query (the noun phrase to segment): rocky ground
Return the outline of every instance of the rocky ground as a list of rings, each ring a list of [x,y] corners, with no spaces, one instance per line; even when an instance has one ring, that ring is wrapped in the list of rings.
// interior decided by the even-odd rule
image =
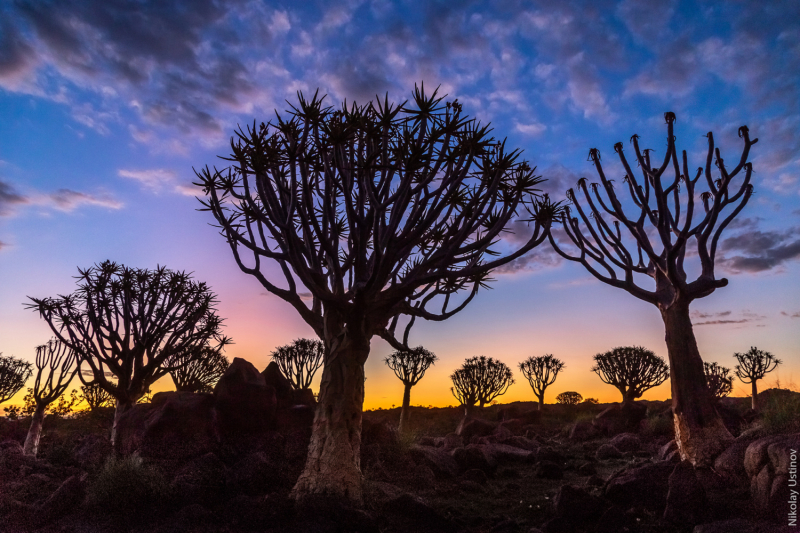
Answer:
[[[84,413],[71,419],[47,419],[39,458],[22,455],[26,422],[0,420],[0,531],[105,532],[317,531],[322,532],[631,532],[762,533],[787,531],[790,450],[800,448],[800,434],[792,423],[777,426],[747,411],[747,401],[727,398],[720,409],[738,441],[718,458],[713,468],[697,469],[679,461],[672,438],[668,403],[640,402],[628,409],[613,405],[547,406],[541,414],[525,403],[486,407],[481,417],[462,424],[459,409],[415,409],[409,435],[396,434],[397,409],[365,412],[362,440],[362,466],[365,482],[365,510],[330,508],[323,505],[298,512],[287,496],[301,469],[310,432],[313,397],[291,391],[274,368],[261,372],[239,359],[212,394],[160,393],[148,404],[139,405],[120,422],[120,437],[116,451],[107,440],[110,413]],[[770,391],[781,406],[798,401],[796,393]]]

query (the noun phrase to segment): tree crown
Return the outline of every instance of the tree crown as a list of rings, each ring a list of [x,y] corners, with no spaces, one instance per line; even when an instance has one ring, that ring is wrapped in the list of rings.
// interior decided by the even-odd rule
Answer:
[[[641,397],[645,391],[662,383],[669,377],[669,368],[665,361],[654,353],[646,348],[634,346],[632,347],[617,347],[610,351],[594,356],[595,365],[592,369],[605,383],[615,386],[622,394],[625,399],[635,399]]]
[[[3,356],[0,352],[0,403],[7,401],[17,393],[23,387],[25,383],[32,375],[32,367],[31,363],[11,356]]]
[[[458,400],[464,405],[471,406],[478,403],[482,406],[507,392],[508,388],[515,382],[511,369],[504,363],[491,357],[475,356],[466,360],[460,369],[456,370],[451,376],[454,386],[451,391]]]
[[[399,350],[392,353],[384,360],[385,363],[403,383],[412,386],[417,384],[421,380],[428,368],[434,364],[437,360],[437,356],[432,352],[420,346],[409,350]]]
[[[46,405],[51,403],[64,393],[80,367],[77,353],[65,344],[56,339],[51,339],[46,344],[36,347],[36,373],[33,394],[36,403]]]
[[[716,398],[722,398],[728,395],[732,391],[733,379],[730,375],[730,369],[719,365],[715,362],[709,363],[704,361],[704,369],[707,385],[712,394]]]
[[[582,395],[577,392],[573,391],[568,391],[560,393],[556,397],[557,403],[565,405],[576,405],[582,401],[583,401]]]
[[[565,367],[565,363],[556,358],[551,353],[545,355],[536,357],[532,356],[519,364],[519,368],[530,384],[535,393],[539,395],[544,394],[546,388],[555,382],[557,376]]]
[[[324,344],[320,340],[304,339],[297,339],[291,344],[279,347],[271,354],[272,359],[276,362],[283,375],[287,377],[296,390],[309,388],[317,371],[323,365],[325,350]]]
[[[738,362],[734,371],[738,378],[745,383],[750,383],[761,379],[768,373],[774,370],[782,362],[769,352],[758,349],[752,346],[750,350],[744,353],[735,353],[734,356]]]

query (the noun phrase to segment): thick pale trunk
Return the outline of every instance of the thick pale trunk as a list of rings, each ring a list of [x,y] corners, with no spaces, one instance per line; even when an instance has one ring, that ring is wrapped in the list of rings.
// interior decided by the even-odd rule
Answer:
[[[42,429],[46,406],[45,404],[37,404],[36,408],[32,417],[31,424],[28,431],[24,445],[24,455],[37,456]]]
[[[116,444],[117,436],[117,429],[119,418],[132,407],[134,402],[123,402],[118,399],[116,402],[116,407],[113,422],[111,434],[111,444],[114,445]]]
[[[299,503],[312,503],[316,500],[321,499],[357,506],[363,505],[362,486],[362,474],[360,468],[360,449],[364,387],[364,364],[369,354],[369,339],[358,342],[346,337],[327,354],[321,381],[318,401],[306,465],[292,492],[292,497]]]
[[[675,304],[669,308],[661,311],[666,331],[666,341],[670,363],[670,373],[676,442],[682,460],[687,460],[696,466],[706,466],[712,464],[715,457],[730,445],[734,439],[723,423],[715,408],[714,399],[706,384],[702,358],[699,353],[690,318],[688,304]]]
[[[408,428],[408,421],[410,417],[410,394],[412,385],[409,382],[404,385],[404,392],[400,418],[399,429],[399,433],[404,433]]]
[[[751,407],[754,411],[758,409],[757,402],[757,393],[758,395],[756,381],[754,378],[752,381],[752,392]]]

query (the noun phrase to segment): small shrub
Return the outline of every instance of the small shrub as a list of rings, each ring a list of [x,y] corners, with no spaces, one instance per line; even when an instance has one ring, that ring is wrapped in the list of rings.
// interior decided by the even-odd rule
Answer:
[[[794,394],[787,394],[780,397],[773,395],[763,409],[762,412],[764,428],[770,433],[787,433],[800,431],[800,395]]]
[[[672,417],[657,414],[653,414],[645,419],[642,429],[642,434],[648,437],[668,436],[673,437],[674,435],[674,423]]]
[[[106,513],[113,513],[130,517],[141,513],[148,514],[151,509],[163,505],[169,498],[169,485],[159,471],[150,466],[144,465],[140,457],[117,458],[112,456],[107,459],[97,478],[90,486],[88,492],[88,500],[90,504]]]

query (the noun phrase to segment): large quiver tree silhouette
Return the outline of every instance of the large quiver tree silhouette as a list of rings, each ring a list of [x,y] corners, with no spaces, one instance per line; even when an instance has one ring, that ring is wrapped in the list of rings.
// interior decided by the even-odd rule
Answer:
[[[267,290],[292,305],[326,345],[318,403],[306,466],[291,494],[298,501],[310,496],[341,498],[362,505],[360,445],[365,362],[370,352],[370,339],[377,334],[397,350],[408,349],[408,332],[415,319],[445,320],[464,308],[473,298],[491,270],[527,253],[542,241],[556,207],[538,195],[539,178],[519,154],[489,136],[489,128],[461,114],[461,105],[416,89],[412,105],[393,106],[388,101],[331,109],[316,95],[308,101],[300,93],[297,105],[270,123],[238,131],[231,143],[233,166],[222,171],[205,169],[197,175],[207,197],[204,206],[213,214],[241,270],[256,277]],[[534,223],[530,239],[516,251],[496,257],[507,245],[498,242],[501,232],[526,211]],[[396,333],[402,316],[406,327]]]
[[[82,363],[88,366],[92,379],[87,380],[82,373],[77,374],[85,385],[97,384],[115,398],[116,406],[111,436],[112,442],[116,441],[116,428],[119,417],[148,392],[150,385],[168,373],[171,368],[165,362],[175,354],[197,351],[215,341],[221,347],[229,342],[221,333],[222,320],[215,312],[216,298],[205,283],[194,281],[189,274],[159,267],[154,270],[132,268],[107,261],[84,270],[79,270],[77,291],[70,295],[41,299],[31,298],[30,308],[40,313],[59,340],[78,353]]]
[[[595,355],[592,371],[598,374],[602,381],[615,387],[619,390],[623,398],[623,404],[629,404],[642,396],[645,391],[661,384],[666,381],[669,376],[669,368],[665,361],[653,352],[643,347],[631,346],[633,347],[617,347],[610,351]]]
[[[744,207],[752,194],[752,164],[747,161],[750,149],[757,139],[751,140],[746,125],[738,129],[744,145],[737,164],[731,170],[726,166],[709,131],[706,164],[691,175],[685,150],[680,155],[675,147],[674,113],[665,113],[667,127],[667,150],[662,162],[651,160],[650,150],[641,150],[637,134],[631,138],[637,162],[643,177],[636,177],[620,143],[613,146],[625,171],[622,185],[606,177],[598,149],[591,149],[589,156],[601,180],[588,186],[583,177],[578,183],[581,199],[572,188],[566,193],[576,212],[565,211],[560,218],[571,246],[557,242],[551,232],[550,241],[562,257],[582,264],[594,277],[658,307],[664,323],[670,364],[675,433],[681,458],[696,464],[707,464],[733,440],[715,409],[715,402],[708,389],[689,313],[689,303],[727,285],[727,279],[717,279],[714,272],[715,256],[722,232]],[[684,267],[688,246],[692,246],[700,274],[695,280],[689,281]],[[703,176],[708,190],[700,194],[696,187]],[[643,287],[640,280],[650,277],[649,287]],[[624,188],[630,196],[626,199],[617,193]],[[715,164],[719,178],[713,177]]]
[[[177,391],[183,392],[208,393],[212,392],[216,384],[228,368],[230,363],[223,353],[221,347],[204,346],[193,352],[180,352],[169,357],[165,362]]]
[[[35,407],[24,445],[24,454],[33,456],[37,455],[44,418],[47,407],[64,393],[80,367],[76,352],[65,344],[54,339],[36,348],[36,371],[34,387],[32,391]]]
[[[750,350],[744,353],[735,353],[734,356],[738,363],[735,367],[734,371],[736,375],[742,382],[751,384],[751,393],[752,395],[751,406],[753,410],[758,410],[757,393],[757,381],[764,378],[765,374],[774,370],[782,362],[769,352],[760,350],[752,346]]]
[[[282,373],[290,382],[295,390],[309,389],[316,373],[322,365],[325,351],[324,343],[318,340],[306,339],[297,339],[291,344],[279,347],[271,354],[271,358],[275,361]]]
[[[403,383],[404,389],[399,426],[398,430],[402,434],[407,428],[410,413],[410,396],[411,388],[421,380],[428,368],[434,364],[437,359],[436,355],[420,346],[413,349],[396,351],[389,355],[384,361],[387,365]]]
[[[715,362],[709,363],[704,361],[704,369],[708,388],[713,396],[718,400],[728,395],[732,391],[733,379],[730,375],[730,369],[722,366]]]
[[[565,364],[551,354],[537,357],[532,356],[520,363],[519,368],[529,383],[538,400],[538,410],[541,410],[544,404],[544,397],[546,388],[555,382],[558,374],[565,368]]]
[[[29,362],[10,356],[4,356],[0,353],[0,403],[6,402],[22,389],[25,383],[32,376],[32,366]]]

